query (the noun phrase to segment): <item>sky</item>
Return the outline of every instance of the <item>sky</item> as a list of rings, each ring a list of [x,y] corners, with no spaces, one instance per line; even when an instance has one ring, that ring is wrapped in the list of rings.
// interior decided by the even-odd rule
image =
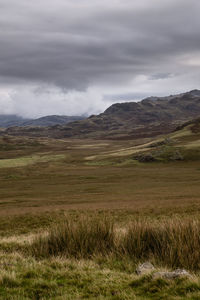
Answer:
[[[99,0],[36,0],[32,1],[22,0],[0,0],[0,114],[15,114],[26,117],[39,117],[52,114],[69,115],[88,115],[100,113],[113,103],[127,101],[137,101],[149,96],[165,96],[200,88],[200,17],[200,0],[194,0]]]

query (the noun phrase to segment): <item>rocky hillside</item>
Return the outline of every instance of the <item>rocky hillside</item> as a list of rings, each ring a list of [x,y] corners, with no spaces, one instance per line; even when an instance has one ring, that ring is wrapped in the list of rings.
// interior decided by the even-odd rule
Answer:
[[[38,128],[28,126],[23,128],[14,127],[6,130],[7,134],[19,135],[48,136],[59,138],[70,137],[83,138],[81,137],[96,138],[103,138],[120,139],[155,136],[159,134],[171,132],[178,126],[188,121],[200,116],[200,90],[194,90],[183,94],[165,97],[153,97],[147,98],[139,102],[133,102],[113,104],[103,113],[99,115],[95,115],[83,120],[70,123],[66,125],[58,125],[50,127]]]

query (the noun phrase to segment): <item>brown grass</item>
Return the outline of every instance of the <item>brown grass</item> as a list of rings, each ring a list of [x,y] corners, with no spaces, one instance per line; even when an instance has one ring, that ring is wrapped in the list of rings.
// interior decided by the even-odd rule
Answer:
[[[113,255],[119,258],[127,258],[136,262],[150,260],[160,265],[172,268],[184,268],[192,270],[200,270],[200,221],[182,220],[175,219],[171,221],[169,220],[161,223],[149,221],[136,221],[129,224],[122,230],[116,230],[111,218],[105,218],[93,217],[91,218],[81,218],[76,222],[67,220],[66,222],[59,226],[52,227],[48,234],[37,237],[33,242],[31,246],[31,251],[35,257],[61,256],[79,258],[90,258],[94,256],[98,256]]]
[[[90,219],[83,217],[76,222],[71,220],[67,220],[63,223],[59,225],[55,226],[44,236],[42,235],[36,238],[32,245],[32,249],[31,249],[35,256],[43,257],[64,255],[69,257],[82,258],[88,258],[96,254],[106,255],[114,249],[114,233],[113,224],[111,219],[105,217],[101,218],[94,218]]]
[[[123,160],[128,158],[108,158],[109,164],[105,165],[103,164],[92,166],[86,164],[85,157],[92,155],[99,155],[103,153],[111,151],[115,152],[141,144],[150,142],[150,140],[131,141],[99,141],[85,140],[61,140],[57,141],[49,139],[39,139],[39,143],[35,140],[36,146],[31,146],[32,144],[24,138],[23,144],[25,145],[22,149],[5,151],[0,151],[1,158],[5,158],[22,159],[28,155],[48,152],[48,155],[58,155],[64,158],[60,161],[47,161],[19,167],[5,168],[0,168],[0,216],[15,215],[30,213],[60,210],[83,209],[83,210],[94,209],[103,209],[108,210],[121,209],[130,210],[140,214],[147,214],[150,212],[156,214],[183,211],[187,212],[192,210],[198,213],[200,205],[200,192],[199,179],[200,161],[180,162],[175,162],[167,164],[141,164],[135,165],[127,163],[123,164]],[[12,144],[17,146],[20,143],[14,140]],[[96,144],[102,147],[90,147]]]
[[[141,221],[131,224],[123,238],[122,245],[123,245],[124,253],[130,257],[133,257],[141,261],[152,259],[158,264],[159,264],[173,268],[184,268],[194,270],[200,270],[200,254],[199,250],[200,246],[200,221],[184,220],[174,220],[171,220],[153,223],[148,221]]]

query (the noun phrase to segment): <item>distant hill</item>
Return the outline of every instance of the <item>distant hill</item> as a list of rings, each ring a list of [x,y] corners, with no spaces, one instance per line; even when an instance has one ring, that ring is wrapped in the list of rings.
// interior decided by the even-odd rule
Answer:
[[[26,121],[23,124],[23,126],[50,126],[59,125],[68,124],[68,123],[80,120],[82,120],[86,117],[80,116],[65,116],[55,115],[51,115],[49,116],[45,116],[37,119]]]
[[[20,126],[25,122],[30,120],[28,119],[27,119],[20,117],[19,116],[10,114],[11,115],[0,115],[0,127],[7,128],[7,127],[16,126]]]
[[[20,135],[43,136],[49,136],[59,138],[73,137],[78,138],[97,138],[120,139],[146,137],[155,136],[159,134],[168,133],[172,131],[178,126],[188,121],[200,116],[200,90],[194,90],[189,92],[177,95],[173,95],[166,97],[150,97],[138,102],[117,103],[109,107],[105,112],[98,115],[94,115],[86,119],[68,124],[64,125],[58,125],[50,127],[39,128],[27,126],[22,128],[9,128],[6,132],[7,134]]]
[[[61,125],[69,123],[75,121],[84,119],[84,117],[82,116],[65,116],[55,115],[45,116],[40,118],[34,119],[30,119],[24,118],[14,115],[0,115],[0,127],[6,128],[14,126],[46,126]]]

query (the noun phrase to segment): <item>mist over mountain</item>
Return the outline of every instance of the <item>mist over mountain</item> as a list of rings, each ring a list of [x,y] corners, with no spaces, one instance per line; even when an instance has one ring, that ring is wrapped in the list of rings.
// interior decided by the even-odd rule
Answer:
[[[40,128],[36,127],[34,123],[29,121],[25,122],[24,127],[15,127],[9,128],[3,133],[14,135],[45,136],[49,136],[59,138],[65,138],[69,137],[78,138],[99,138],[118,139],[129,138],[148,137],[170,132],[180,125],[187,121],[191,120],[200,116],[200,90],[193,90],[189,92],[176,95],[172,95],[165,97],[150,97],[138,102],[130,102],[113,104],[101,114],[97,115],[93,115],[88,118],[62,125],[56,125],[49,127],[44,127]],[[40,121],[40,124],[45,124]]]
[[[1,114],[0,117],[0,127],[6,128],[7,127],[15,126],[19,126],[23,125],[23,123],[30,120],[31,119],[24,118],[16,115],[10,114]]]
[[[84,119],[86,117],[82,116],[63,116],[55,115],[40,117],[42,118],[32,119],[25,118],[15,115],[0,115],[0,127],[7,128],[7,127],[18,126],[45,126],[62,125],[71,122]]]

